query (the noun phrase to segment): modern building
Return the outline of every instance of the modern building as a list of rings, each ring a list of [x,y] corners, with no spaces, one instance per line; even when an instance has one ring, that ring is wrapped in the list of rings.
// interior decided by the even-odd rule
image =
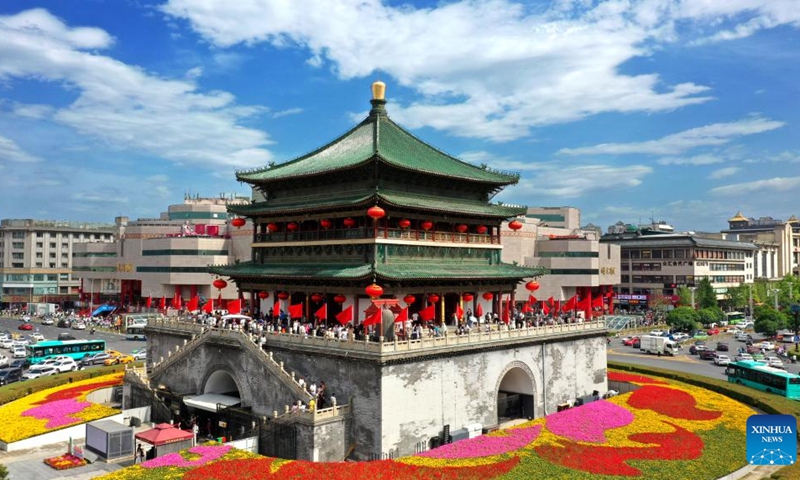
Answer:
[[[580,227],[580,210],[571,207],[539,208],[528,208],[521,228],[516,231],[509,230],[506,224],[502,233],[503,261],[523,265],[544,268],[548,272],[539,283],[541,288],[533,293],[539,302],[552,298],[556,301],[563,302],[577,295],[580,299],[603,297],[604,312],[613,313],[613,303],[609,300],[615,287],[620,281],[620,246],[608,243],[599,243],[599,236],[594,229],[584,229]],[[521,284],[517,289],[516,297],[524,299],[529,294]]]
[[[113,241],[115,229],[114,225],[109,224],[25,219],[5,219],[0,222],[0,306],[4,308],[14,308],[21,307],[29,303],[55,303],[64,308],[72,308],[79,299],[80,279],[73,275],[73,252],[82,245],[108,245]]]
[[[168,306],[172,305],[173,299],[180,298],[184,302],[196,296],[202,297],[203,302],[209,299],[233,300],[239,294],[232,286],[219,291],[213,285],[214,277],[208,273],[208,264],[230,263],[249,258],[252,226],[234,227],[226,208],[230,205],[250,203],[250,198],[232,195],[223,195],[216,198],[186,197],[183,203],[172,205],[157,218],[141,218],[132,222],[126,217],[117,217],[113,242],[82,244],[73,251],[74,263],[73,274],[83,285],[84,300],[94,305],[110,300],[129,305],[143,305],[151,297],[154,307],[160,306],[161,299],[165,298]]]
[[[601,322],[579,322],[517,329],[495,324],[475,325],[470,334],[457,334],[453,316],[469,309],[506,315],[522,281],[540,277],[545,269],[503,262],[505,222],[525,215],[526,207],[489,202],[496,193],[518,181],[518,175],[473,166],[428,145],[389,119],[385,109],[384,84],[375,82],[369,116],[344,135],[306,155],[278,165],[237,173],[237,178],[259,191],[263,200],[228,206],[228,211],[253,223],[251,260],[221,263],[209,269],[245,293],[262,310],[285,310],[292,319],[318,317],[315,323],[346,324],[363,335],[332,338],[333,329],[315,336],[276,331],[255,342],[243,332],[175,321],[152,321],[147,328],[149,371],[127,381],[129,399],[162,398],[184,415],[207,416],[215,432],[225,436],[228,427],[260,428],[264,448],[286,443],[282,456],[320,460],[393,458],[424,450],[457,431],[471,432],[494,428],[506,418],[540,417],[566,403],[607,390],[605,325]],[[298,380],[324,381],[339,403],[310,411],[288,406],[313,398]],[[413,338],[406,329],[417,313],[426,335]],[[511,231],[524,226],[512,220],[506,227]],[[395,322],[404,309],[412,318]]]
[[[775,279],[791,274],[796,275],[800,274],[800,220],[793,215],[786,221],[775,219],[771,217],[763,217],[756,219],[744,217],[740,211],[734,216],[728,220],[729,228],[721,231],[722,237],[731,240],[753,243],[759,247],[754,260],[754,278]]]
[[[608,234],[601,238],[600,242],[619,245],[621,249],[621,278],[616,301],[628,300],[628,295],[640,305],[652,295],[674,296],[679,286],[694,288],[701,278],[707,277],[715,289],[719,299],[723,299],[728,287],[733,287],[745,283],[752,283],[754,279],[754,254],[759,248],[751,243],[714,239],[692,234],[669,234],[637,231],[632,233]]]

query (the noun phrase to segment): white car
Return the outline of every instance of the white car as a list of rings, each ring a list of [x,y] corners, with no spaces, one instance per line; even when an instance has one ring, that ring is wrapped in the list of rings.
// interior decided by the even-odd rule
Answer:
[[[31,339],[36,342],[41,342],[45,340],[44,336],[40,333],[39,332],[35,332],[29,335],[30,339]]]
[[[34,365],[26,372],[22,376],[22,380],[28,380],[38,378],[44,376],[55,375],[59,373],[57,369],[51,365]]]
[[[26,352],[25,347],[20,346],[16,346],[11,350],[12,352],[12,357],[15,358],[25,358],[26,356]]]
[[[131,353],[131,357],[132,355],[135,360],[145,360],[146,358],[146,353],[147,353],[145,349],[138,349]]]
[[[729,364],[730,360],[729,356],[725,355],[716,355],[714,358],[714,363],[717,365],[724,366]]]
[[[20,339],[18,340],[13,340],[12,343],[12,347],[10,348],[19,347],[17,346],[24,347],[26,346],[30,343],[25,339]]]
[[[65,372],[78,370],[78,366],[72,358],[69,358],[65,360],[60,360],[51,365],[54,367],[60,372]]]
[[[8,358],[6,356],[2,355],[0,355],[0,368],[4,368],[4,367],[8,366],[9,362]]]
[[[0,340],[0,348],[9,349],[11,349],[13,342],[11,339],[7,338]]]
[[[752,361],[754,360],[751,354],[745,353],[740,353],[736,355],[735,360],[738,361]]]
[[[785,365],[783,363],[779,358],[771,357],[770,357],[768,361],[768,366],[775,368],[781,369],[785,369]]]
[[[81,322],[75,322],[77,323],[73,323],[71,328],[77,330],[84,330],[87,328],[86,327],[85,323]]]
[[[54,357],[50,357],[39,363],[41,365],[53,365],[59,362],[67,360],[72,360],[72,358],[67,356],[58,356]]]
[[[759,348],[762,348],[766,350],[772,350],[776,347],[775,346],[772,342],[768,341],[764,341],[759,344]]]

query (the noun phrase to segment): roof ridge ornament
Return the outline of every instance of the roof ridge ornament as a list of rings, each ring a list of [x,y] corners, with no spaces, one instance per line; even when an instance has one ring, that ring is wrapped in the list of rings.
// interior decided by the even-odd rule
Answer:
[[[379,80],[372,83],[371,87],[372,93],[372,98],[370,102],[372,104],[372,108],[370,112],[370,117],[377,116],[386,116],[386,111],[385,106],[386,102],[385,98],[386,84]]]

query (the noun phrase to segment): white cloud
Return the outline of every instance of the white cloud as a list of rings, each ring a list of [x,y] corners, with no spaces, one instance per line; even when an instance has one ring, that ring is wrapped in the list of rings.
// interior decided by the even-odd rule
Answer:
[[[544,166],[539,172],[529,178],[523,178],[514,189],[505,191],[499,195],[498,199],[508,198],[513,195],[516,202],[529,203],[541,203],[529,199],[543,196],[562,198],[576,198],[600,191],[618,190],[638,186],[642,183],[642,179],[653,171],[650,166],[636,165],[625,166],[593,165],[566,167],[553,163]]]
[[[108,48],[113,44],[112,38],[101,30],[93,28],[71,28],[45,10],[35,9],[0,18],[0,79],[23,79],[55,82],[78,95],[72,104],[53,112],[52,119],[81,133],[95,137],[112,146],[145,152],[179,163],[208,166],[251,167],[265,164],[272,156],[263,147],[270,143],[265,132],[241,126],[240,121],[250,116],[261,113],[264,109],[237,105],[232,94],[221,91],[201,92],[193,80],[161,78],[107,56],[82,50]],[[27,116],[35,115],[32,110],[28,107]],[[48,111],[40,108],[41,116]]]
[[[41,159],[24,151],[16,142],[4,136],[0,136],[0,161],[20,162],[24,163],[39,162],[42,160]]]
[[[724,160],[717,156],[709,154],[703,154],[690,157],[668,157],[659,159],[657,163],[661,165],[693,165],[693,166],[714,164],[723,162]]]
[[[787,192],[800,188],[800,177],[777,177],[775,178],[718,187],[711,189],[711,193],[722,196],[739,196],[757,193],[761,192],[771,194],[778,192]]]
[[[42,119],[50,117],[55,110],[52,106],[41,104],[28,104],[14,103],[12,107],[12,111],[15,115],[26,118],[35,119]]]
[[[785,126],[783,122],[757,117],[751,117],[736,122],[712,124],[687,130],[666,136],[659,139],[641,142],[600,144],[594,146],[562,149],[558,153],[566,155],[629,154],[676,155],[697,147],[724,145],[742,136],[751,135],[776,129]]]
[[[708,178],[713,179],[717,179],[726,177],[734,175],[742,169],[739,167],[726,167],[724,168],[718,169],[714,171],[710,174]]]
[[[272,114],[272,118],[276,119],[279,118],[286,116],[294,115],[302,113],[304,110],[301,108],[291,108],[285,110],[279,111]]]

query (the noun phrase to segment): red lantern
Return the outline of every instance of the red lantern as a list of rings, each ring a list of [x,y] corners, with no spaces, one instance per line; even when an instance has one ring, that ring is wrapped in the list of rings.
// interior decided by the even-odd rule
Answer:
[[[476,232],[479,234],[484,234],[486,233],[488,229],[487,227],[483,225],[479,225],[476,229]]]
[[[227,282],[224,280],[220,279],[216,279],[213,283],[213,286],[216,288],[221,290],[227,286]]]
[[[406,219],[401,219],[398,223],[399,227],[404,229],[409,228],[411,224],[410,220]]]
[[[235,217],[231,222],[232,225],[237,228],[240,228],[246,224],[246,220],[245,219],[240,217]]]
[[[404,297],[403,300],[407,305],[410,305],[414,303],[416,299],[415,296],[409,294]]]
[[[374,283],[365,288],[365,291],[367,295],[374,299],[379,297],[383,294],[384,290],[381,286]]]
[[[299,226],[297,223],[293,222],[292,222],[287,225],[287,230],[292,231],[292,232],[298,230]]]
[[[282,291],[277,294],[277,296],[280,300],[284,300],[288,299],[290,295],[286,292]]]
[[[463,300],[469,302],[473,300],[474,298],[473,294],[467,293],[463,295]]]
[[[486,292],[481,296],[486,300],[492,300],[493,298],[493,294],[490,292]]]
[[[323,299],[323,295],[316,293],[311,295],[311,300],[317,303],[321,302]]]
[[[385,216],[385,210],[380,207],[376,205],[367,210],[367,215],[370,217],[374,220],[377,220]]]
[[[346,302],[347,298],[345,295],[339,294],[334,297],[334,301],[337,303],[341,304],[345,302]]]
[[[516,231],[522,228],[522,223],[517,220],[510,222],[509,225],[508,225],[510,229]]]
[[[332,222],[330,220],[326,219],[322,219],[321,221],[320,219],[320,226],[324,229],[328,229],[332,226]]]
[[[439,296],[435,294],[430,294],[427,299],[429,303],[437,303],[439,300]]]
[[[262,291],[258,293],[258,297],[263,300],[263,299],[267,299],[269,297],[269,293],[265,291]]]
[[[354,227],[356,225],[356,221],[352,218],[348,217],[343,220],[343,223],[345,227],[350,228]]]
[[[433,227],[433,223],[429,221],[425,221],[421,223],[421,228],[426,231],[432,229]]]
[[[539,289],[541,285],[537,282],[534,281],[530,281],[526,283],[525,288],[530,291],[535,291]]]
[[[468,230],[468,226],[465,224],[460,224],[456,226],[456,230],[460,233],[463,233],[467,231]]]
[[[267,226],[268,231],[272,233],[276,232],[280,230],[280,228],[277,224],[273,223],[269,223]]]

